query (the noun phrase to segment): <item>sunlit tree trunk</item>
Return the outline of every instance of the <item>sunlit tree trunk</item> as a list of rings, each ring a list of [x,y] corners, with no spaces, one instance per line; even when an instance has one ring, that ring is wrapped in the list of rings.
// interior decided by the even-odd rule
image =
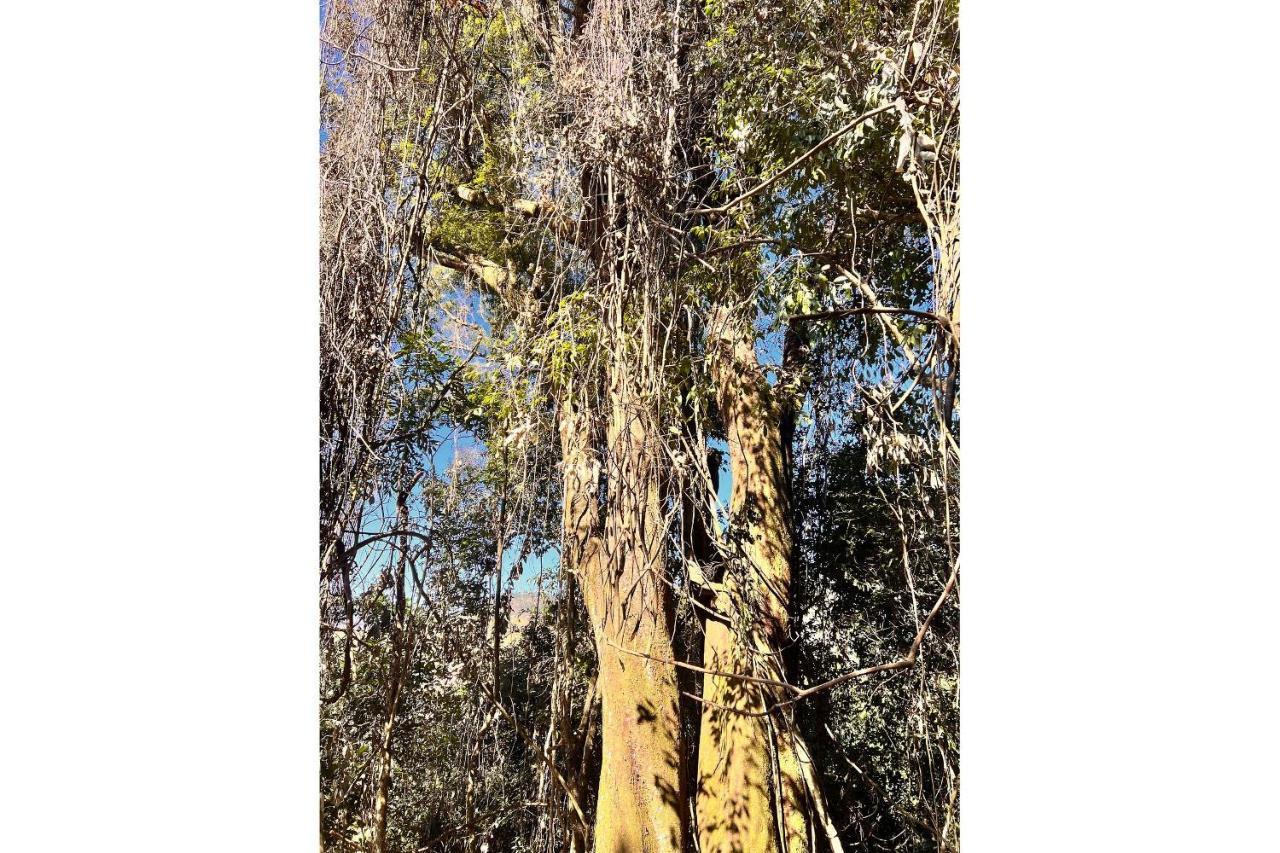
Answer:
[[[685,790],[675,668],[672,662],[670,603],[664,577],[664,521],[660,498],[653,420],[646,412],[622,357],[615,357],[611,375],[606,434],[608,449],[607,496],[602,514],[598,499],[602,471],[593,449],[594,432],[588,413],[572,401],[561,403],[560,427],[564,468],[564,518],[567,563],[579,578],[596,645],[599,667],[602,763],[594,832],[595,850],[601,853],[681,853],[686,835]]]
[[[785,680],[782,653],[788,638],[791,579],[791,542],[788,500],[778,401],[757,362],[749,320],[718,308],[709,325],[708,353],[720,411],[726,429],[732,478],[729,542],[732,550],[712,604],[720,616],[707,619],[703,665],[710,670],[776,681]],[[781,688],[731,677],[707,675],[704,680],[698,765],[697,816],[701,853],[795,853],[810,849],[812,831],[808,755],[798,737],[789,708],[773,709],[788,696]]]

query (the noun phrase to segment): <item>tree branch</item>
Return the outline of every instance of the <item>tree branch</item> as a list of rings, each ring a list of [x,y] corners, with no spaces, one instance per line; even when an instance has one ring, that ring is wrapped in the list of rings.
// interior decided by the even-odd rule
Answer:
[[[746,716],[764,716],[778,709],[850,680],[883,672],[909,668],[916,662],[920,647],[932,623],[956,584],[960,564],[957,558],[949,578],[934,605],[924,621],[905,655],[897,660],[845,673],[809,687],[801,688],[782,681],[743,674],[719,671],[677,660],[665,660],[609,642],[611,646],[625,653],[708,675],[779,688],[792,694],[789,698],[773,704],[758,712],[746,711],[719,704],[688,693],[683,694],[702,703]]]
[[[919,317],[930,320],[938,324],[949,334],[955,334],[951,321],[943,316],[930,312],[912,309],[877,306],[858,308],[841,308],[806,314],[793,315],[787,318],[789,322],[802,322],[862,315],[897,314]]]
[[[690,212],[689,215],[716,215],[726,213],[734,207],[769,188],[784,176],[807,161],[834,141],[866,120],[896,107],[895,103],[889,103],[859,116],[830,134],[780,170],[774,175],[754,188],[723,205],[712,208],[700,208]]]

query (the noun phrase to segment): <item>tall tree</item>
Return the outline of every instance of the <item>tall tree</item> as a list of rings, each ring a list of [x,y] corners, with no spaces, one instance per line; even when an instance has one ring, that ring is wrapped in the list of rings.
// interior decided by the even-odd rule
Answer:
[[[388,850],[398,707],[411,705],[418,618],[405,587],[426,615],[451,593],[418,582],[448,500],[411,518],[407,491],[377,530],[365,530],[386,484],[407,482],[414,467],[434,483],[442,432],[467,435],[487,452],[479,468],[496,524],[479,525],[477,571],[493,576],[483,649],[447,653],[475,670],[460,819],[420,836],[443,848],[493,836],[514,812],[486,815],[482,756],[519,754],[539,769],[540,844],[605,851],[796,851],[822,845],[839,852],[856,802],[830,796],[831,758],[853,761],[827,740],[830,691],[916,665],[924,637],[947,619],[958,563],[953,539],[959,364],[957,54],[954,5],[927,0],[870,4],[660,0],[449,2],[445,0],[355,0],[330,7],[325,33],[326,105],[322,397],[322,562],[330,703],[360,687],[360,624],[388,594],[394,617],[370,797],[369,849]],[[846,617],[820,598],[833,549],[811,495],[854,457],[838,450],[852,443],[901,534],[901,564],[913,629],[884,662],[823,673],[804,643]],[[536,542],[555,543],[557,603],[548,616],[555,675],[535,690],[504,665],[512,586]],[[940,849],[954,843],[954,771],[942,785],[930,781],[929,802],[953,801],[931,816],[929,837]],[[396,545],[382,588],[361,589],[373,542]],[[721,504],[716,451],[728,456],[729,496]],[[591,639],[586,673],[575,640],[581,616]],[[520,629],[513,640],[529,651],[538,631]],[[485,745],[499,726],[507,733],[498,754]],[[558,536],[545,525],[555,506]]]

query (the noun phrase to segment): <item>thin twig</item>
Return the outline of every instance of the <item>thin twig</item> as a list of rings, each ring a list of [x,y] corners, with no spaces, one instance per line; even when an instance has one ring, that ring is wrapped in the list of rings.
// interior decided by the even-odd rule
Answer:
[[[770,187],[787,174],[827,147],[837,139],[866,120],[896,107],[895,103],[889,103],[861,115],[834,131],[772,176],[752,189],[721,206],[712,208],[701,208],[691,211],[689,215],[705,215],[722,214]]]

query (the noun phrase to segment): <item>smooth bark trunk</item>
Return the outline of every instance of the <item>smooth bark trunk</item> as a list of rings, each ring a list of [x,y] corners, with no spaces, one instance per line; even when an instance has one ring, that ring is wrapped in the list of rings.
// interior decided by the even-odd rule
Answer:
[[[644,414],[634,386],[622,365],[615,365],[611,385],[607,438],[609,450],[608,495],[602,519],[598,499],[601,469],[593,449],[593,430],[586,412],[571,402],[562,403],[560,423],[564,471],[564,524],[568,564],[578,577],[592,628],[599,664],[602,762],[594,831],[594,849],[600,853],[682,853],[687,826],[676,678],[670,636],[670,608],[664,574],[664,519],[659,496],[652,422]]]
[[[712,314],[707,347],[720,410],[726,429],[732,478],[729,539],[734,547],[712,605],[723,617],[707,619],[703,665],[712,670],[780,681],[786,680],[782,657],[788,639],[791,578],[791,542],[787,485],[778,400],[756,360],[751,324],[722,308]],[[812,835],[808,754],[798,736],[789,708],[766,711],[787,697],[780,688],[709,674],[704,680],[698,768],[697,813],[701,853],[797,853],[811,849]]]

